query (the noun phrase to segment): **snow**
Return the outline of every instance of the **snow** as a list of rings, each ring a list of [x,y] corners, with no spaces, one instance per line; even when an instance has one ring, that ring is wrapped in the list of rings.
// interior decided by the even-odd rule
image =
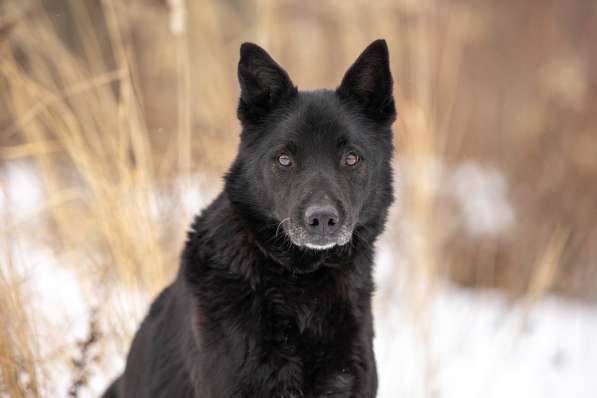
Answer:
[[[508,304],[506,299],[501,293],[485,291],[467,291],[451,286],[443,286],[433,295],[427,308],[409,308],[406,300],[394,299],[389,306],[376,306],[376,338],[375,343],[380,382],[379,398],[436,396],[448,398],[507,397],[511,398],[594,397],[597,390],[597,359],[597,308],[554,297],[548,297],[526,309],[523,303]]]
[[[31,322],[35,327],[35,332],[38,342],[38,356],[52,363],[48,368],[48,377],[53,383],[46,388],[49,396],[60,396],[65,394],[68,389],[71,377],[63,377],[71,373],[70,360],[76,356],[76,342],[85,339],[87,320],[89,313],[88,305],[81,291],[79,283],[73,274],[55,262],[53,254],[44,248],[33,246],[27,242],[13,239],[11,253],[18,279],[24,282],[20,285],[20,290],[27,314],[31,317]],[[4,258],[0,257],[0,262],[4,262]]]
[[[506,183],[503,175],[496,170],[478,165],[472,162],[465,162],[450,173],[448,181],[449,191],[457,200],[463,213],[466,229],[473,235],[494,234],[504,231],[514,223],[514,209],[507,199],[506,190]]]
[[[43,203],[42,194],[43,190],[38,175],[31,166],[23,162],[14,161],[3,166],[4,170],[0,170],[0,214],[4,215],[4,209],[11,208],[11,214],[17,215],[22,218],[28,217],[38,210]]]
[[[449,166],[436,157],[425,155],[419,155],[415,157],[404,157],[394,164],[397,176],[395,183],[397,194],[397,200],[401,201],[401,192],[415,188],[421,193],[425,193],[436,197],[438,201],[453,203],[457,211],[456,220],[451,220],[463,226],[471,237],[494,235],[507,231],[516,221],[516,214],[514,206],[508,198],[508,186],[506,178],[498,169],[471,161],[467,161],[453,166]]]

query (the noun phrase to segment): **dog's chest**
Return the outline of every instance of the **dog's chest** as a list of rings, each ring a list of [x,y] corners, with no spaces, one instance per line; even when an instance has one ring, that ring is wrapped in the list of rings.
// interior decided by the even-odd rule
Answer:
[[[337,328],[344,324],[351,315],[353,308],[350,296],[344,293],[347,289],[342,279],[330,272],[319,277],[305,277],[295,276],[283,278],[272,278],[263,285],[257,295],[264,325],[276,336],[281,335],[285,340],[294,337],[310,337],[317,340],[324,341],[337,333]]]
[[[353,365],[350,360],[357,333],[351,303],[347,298],[339,295],[336,281],[319,281],[320,283],[307,284],[298,282],[278,285],[272,284],[261,292],[261,307],[260,348],[262,355],[271,359],[277,369],[272,369],[272,374],[286,390],[279,393],[280,397],[317,397],[330,396],[341,397],[348,396],[354,384]]]

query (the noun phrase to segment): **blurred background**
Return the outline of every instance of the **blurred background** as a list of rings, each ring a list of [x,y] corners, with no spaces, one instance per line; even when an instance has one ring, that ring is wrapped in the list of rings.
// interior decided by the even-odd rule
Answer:
[[[236,118],[238,49],[243,40],[261,44],[284,66],[300,89],[336,88],[349,65],[372,39],[385,38],[389,44],[399,115],[395,128],[397,199],[385,234],[378,243],[375,305],[380,398],[419,397],[595,397],[597,389],[597,73],[597,1],[541,0],[508,3],[485,0],[278,1],[92,0],[2,0],[0,10],[0,397],[95,397],[123,367],[130,340],[154,295],[173,278],[189,221],[221,190],[222,176],[235,154],[240,127]]]

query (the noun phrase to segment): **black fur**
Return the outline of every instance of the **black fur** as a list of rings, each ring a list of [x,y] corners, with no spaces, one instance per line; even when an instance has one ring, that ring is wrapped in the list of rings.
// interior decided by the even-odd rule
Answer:
[[[194,221],[182,256],[180,271],[175,281],[157,297],[134,339],[124,373],[108,390],[105,397],[152,397],[247,398],[336,397],[371,398],[376,396],[377,379],[373,345],[373,323],[371,309],[373,243],[383,228],[392,196],[390,160],[393,154],[391,124],[396,116],[386,42],[378,39],[368,47],[349,70],[337,91],[298,92],[285,71],[262,49],[250,43],[242,44],[238,73],[242,90],[237,113],[243,127],[238,155],[226,177],[225,191]],[[304,219],[305,207],[323,203],[337,211],[341,233],[309,234]],[[320,251],[305,246],[323,240],[335,246]],[[358,153],[359,165],[347,166],[344,160],[347,153]],[[292,160],[291,166],[279,166],[279,153],[287,154]]]

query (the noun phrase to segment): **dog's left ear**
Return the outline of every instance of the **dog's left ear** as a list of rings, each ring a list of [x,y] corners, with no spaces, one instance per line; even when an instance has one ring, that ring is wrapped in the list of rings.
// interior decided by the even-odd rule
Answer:
[[[393,96],[393,80],[390,72],[388,47],[385,41],[381,39],[373,42],[365,49],[346,73],[341,84],[336,91],[341,98],[357,105],[370,119],[383,124],[391,124],[396,118],[395,102]]]
[[[298,92],[285,70],[277,64],[265,50],[253,43],[242,43],[240,50],[240,60],[238,66],[238,77],[241,89],[241,93],[237,113],[240,120],[243,124],[257,122],[265,116],[285,99],[291,97]]]

